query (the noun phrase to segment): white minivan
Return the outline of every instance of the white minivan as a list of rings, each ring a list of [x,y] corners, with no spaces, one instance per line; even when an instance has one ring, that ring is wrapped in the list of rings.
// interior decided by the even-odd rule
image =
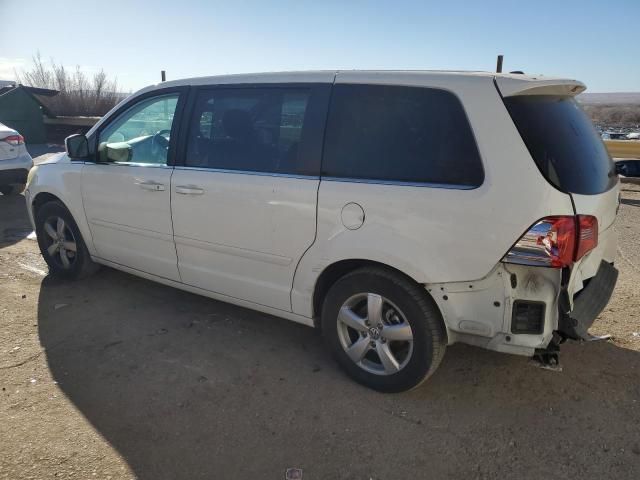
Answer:
[[[594,127],[573,98],[586,88],[578,80],[473,72],[383,71],[324,71],[221,76],[172,81],[145,88],[124,100],[84,135],[67,138],[67,153],[31,169],[25,196],[41,250],[52,274],[77,279],[105,265],[192,292],[320,328],[340,366],[355,380],[380,391],[397,392],[416,387],[436,370],[448,345],[460,342],[508,353],[534,357],[547,366],[557,365],[559,344],[568,339],[591,339],[587,330],[609,300],[617,280],[615,218],[619,203],[619,179],[614,165]]]

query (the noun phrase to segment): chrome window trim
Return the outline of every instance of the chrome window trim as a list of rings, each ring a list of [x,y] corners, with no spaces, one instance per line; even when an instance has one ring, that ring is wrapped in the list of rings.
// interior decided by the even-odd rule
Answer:
[[[219,173],[232,174],[251,175],[264,176],[279,177],[309,180],[320,180],[320,176],[316,175],[289,174],[283,173],[240,170],[226,169],[203,167],[179,166],[174,166],[175,170],[199,171]]]
[[[375,184],[399,186],[410,186],[417,187],[436,188],[462,190],[473,190],[479,188],[476,186],[427,182],[413,182],[405,181],[370,179],[362,178],[338,177],[322,176],[320,180],[325,181],[355,183]]]
[[[125,167],[137,167],[158,168],[171,169],[175,168],[171,165],[163,164],[128,162],[102,162],[84,161],[83,164],[88,165],[112,166]]]
[[[316,180],[351,183],[356,183],[375,184],[399,186],[408,186],[432,188],[452,189],[459,190],[473,190],[479,188],[473,186],[452,184],[425,182],[415,182],[369,179],[341,177],[330,177],[314,175],[289,174],[273,172],[267,172],[225,169],[202,167],[174,166],[174,170],[198,171],[222,173],[248,175],[279,177],[309,180]]]

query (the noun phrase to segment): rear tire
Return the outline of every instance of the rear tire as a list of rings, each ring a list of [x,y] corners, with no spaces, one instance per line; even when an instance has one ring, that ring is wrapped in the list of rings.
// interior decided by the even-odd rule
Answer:
[[[8,185],[0,185],[0,193],[1,193],[6,196],[13,195],[17,195],[23,192],[25,187],[25,184],[12,184]]]
[[[377,267],[367,267],[352,272],[339,279],[330,289],[324,300],[321,317],[323,335],[336,360],[349,376],[363,385],[382,392],[401,392],[417,387],[432,375],[442,360],[446,347],[446,334],[439,310],[424,288],[402,274]]]
[[[51,201],[41,206],[37,211],[35,216],[36,232],[39,247],[52,275],[62,278],[72,280],[83,278],[93,274],[99,269],[99,265],[92,261],[80,232],[72,216],[63,204],[57,201]]]

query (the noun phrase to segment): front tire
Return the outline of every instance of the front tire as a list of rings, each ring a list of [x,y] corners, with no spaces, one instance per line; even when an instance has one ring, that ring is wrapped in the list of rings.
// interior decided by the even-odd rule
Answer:
[[[336,360],[349,376],[363,385],[382,392],[401,392],[417,387],[433,374],[441,361],[446,347],[446,334],[439,310],[425,290],[410,279],[399,273],[376,267],[368,267],[351,272],[340,279],[331,287],[324,300],[321,318],[323,334]]]
[[[35,215],[36,233],[39,247],[52,275],[66,279],[72,280],[86,277],[98,270],[99,266],[93,262],[78,228],[71,214],[61,202],[53,201],[40,206]]]

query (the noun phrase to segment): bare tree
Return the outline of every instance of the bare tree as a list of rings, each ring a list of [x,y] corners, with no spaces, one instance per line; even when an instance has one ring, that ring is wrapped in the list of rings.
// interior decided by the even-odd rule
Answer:
[[[57,63],[52,59],[48,65],[43,61],[39,51],[32,58],[32,65],[30,69],[16,72],[18,82],[28,86],[57,90],[59,94],[52,97],[41,97],[40,99],[54,114],[64,116],[102,116],[120,101],[124,95],[118,92],[117,81],[109,79],[106,73],[102,69],[90,78],[77,66],[74,72],[70,72],[62,65]]]
[[[584,109],[591,118],[594,123],[601,125],[616,127],[636,127],[640,126],[640,105],[626,104],[590,104],[584,105]]]

